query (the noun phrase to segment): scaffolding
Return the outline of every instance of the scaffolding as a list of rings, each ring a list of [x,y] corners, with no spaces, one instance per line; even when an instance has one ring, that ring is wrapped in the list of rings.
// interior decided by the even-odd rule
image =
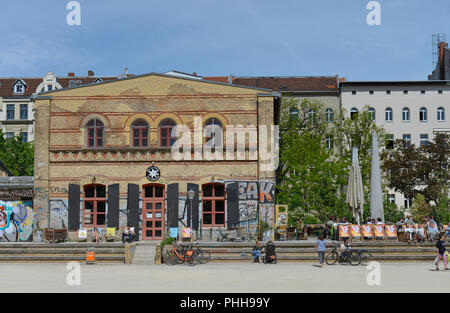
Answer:
[[[432,66],[433,66],[432,70],[434,71],[439,61],[440,47],[440,43],[442,42],[446,42],[446,34],[444,33],[441,33],[437,34],[433,34],[432,37],[432,54],[433,62]]]

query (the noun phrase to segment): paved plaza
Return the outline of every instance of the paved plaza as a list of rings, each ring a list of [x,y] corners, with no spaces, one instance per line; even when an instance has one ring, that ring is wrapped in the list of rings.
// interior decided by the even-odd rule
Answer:
[[[183,265],[170,267],[166,265],[81,265],[81,280],[79,286],[68,286],[66,278],[70,271],[66,269],[67,264],[44,264],[0,264],[0,270],[2,277],[1,293],[29,292],[192,292],[196,293],[215,292],[227,293],[232,292],[280,292],[284,293],[319,292],[434,292],[439,291],[450,292],[450,271],[432,272],[433,266],[429,263],[407,263],[401,264],[381,263],[381,286],[371,286],[367,285],[367,275],[371,272],[364,266],[353,267],[344,265],[327,266],[320,268],[310,263],[282,263],[269,265],[245,263],[214,263],[192,267]]]

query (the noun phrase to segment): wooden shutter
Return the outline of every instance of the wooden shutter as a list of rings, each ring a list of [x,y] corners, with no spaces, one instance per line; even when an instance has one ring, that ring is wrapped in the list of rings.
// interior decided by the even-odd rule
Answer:
[[[71,230],[78,230],[80,227],[80,185],[74,184],[69,184],[69,190],[68,194],[69,198],[68,203],[68,229]]]
[[[189,183],[187,185],[187,191],[191,190],[195,191],[195,195],[193,200],[192,201],[192,206],[191,210],[192,218],[192,226],[193,230],[198,230],[199,226],[199,186],[200,185]],[[189,200],[189,206],[191,204]]]
[[[108,227],[112,227],[119,228],[119,184],[108,185]]]
[[[138,241],[139,239],[140,228],[139,203],[139,186],[135,184],[128,184],[128,195],[127,202],[128,220],[128,224],[135,229],[136,236],[135,240]]]
[[[238,183],[232,183],[227,185],[227,228],[231,230],[231,227],[239,224],[239,187]]]
[[[167,190],[167,215],[168,223],[169,227],[178,227],[178,195],[179,191],[177,182],[173,184],[169,184]]]

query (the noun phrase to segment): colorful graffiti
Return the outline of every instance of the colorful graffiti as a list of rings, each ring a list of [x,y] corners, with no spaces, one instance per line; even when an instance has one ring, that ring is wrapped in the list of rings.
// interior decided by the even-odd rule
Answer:
[[[0,238],[7,241],[28,241],[32,239],[33,225],[33,217],[32,202],[22,201],[0,201]]]

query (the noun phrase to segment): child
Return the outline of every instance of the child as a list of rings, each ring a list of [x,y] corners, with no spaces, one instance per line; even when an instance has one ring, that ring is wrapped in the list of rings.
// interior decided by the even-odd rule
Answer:
[[[439,265],[440,259],[443,259],[445,268],[445,270],[448,270],[447,265],[447,261],[445,243],[443,240],[444,238],[444,234],[442,233],[440,233],[438,238],[439,238],[437,242],[436,243],[436,250],[437,256],[435,264],[436,266],[436,271],[439,271]]]
[[[318,253],[320,265],[320,267],[323,267],[325,257],[326,247],[326,240],[325,240],[323,235],[321,235],[317,241],[316,244],[316,249]]]

